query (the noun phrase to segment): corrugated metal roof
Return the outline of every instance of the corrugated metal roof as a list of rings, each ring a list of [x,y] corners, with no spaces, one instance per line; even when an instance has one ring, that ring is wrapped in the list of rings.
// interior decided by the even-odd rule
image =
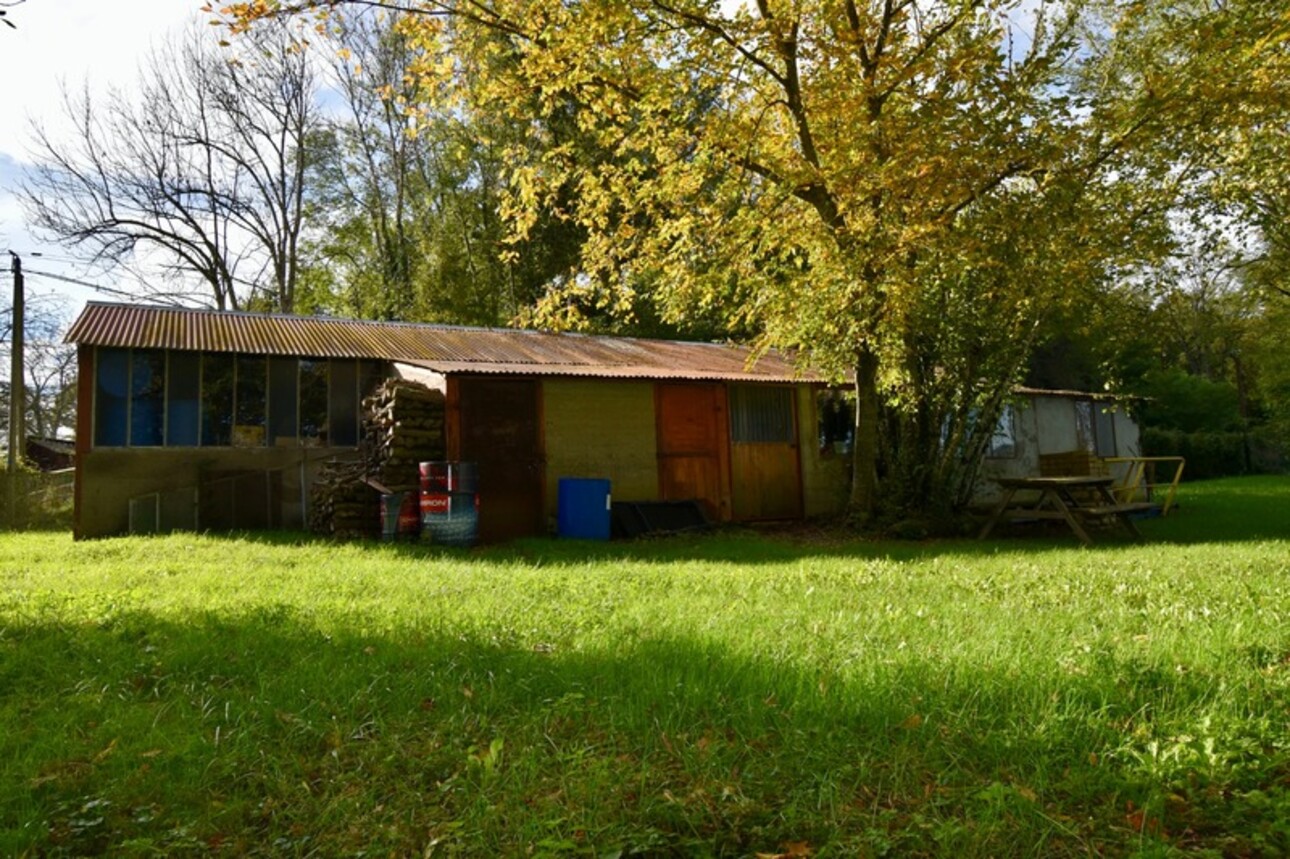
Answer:
[[[1143,398],[1128,394],[1105,392],[1094,392],[1060,389],[1046,389],[1021,386],[1013,389],[1014,394],[1022,396],[1040,396],[1075,399],[1084,399],[1097,401],[1116,402],[1134,400]]]
[[[512,329],[483,328],[217,311],[93,302],[87,305],[66,335],[67,342],[106,347],[128,347],[332,358],[361,358],[398,361],[448,374],[471,373],[778,382],[819,380],[814,373],[798,371],[787,357],[773,351],[749,366],[750,349],[733,345],[553,333]]]

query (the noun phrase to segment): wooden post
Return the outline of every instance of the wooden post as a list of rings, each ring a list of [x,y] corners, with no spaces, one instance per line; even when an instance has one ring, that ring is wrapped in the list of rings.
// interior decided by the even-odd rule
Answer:
[[[18,466],[23,454],[25,423],[24,319],[25,308],[24,283],[20,257],[15,252],[10,251],[13,280],[13,298],[8,448],[7,468],[8,472],[8,513],[11,523],[16,517]]]

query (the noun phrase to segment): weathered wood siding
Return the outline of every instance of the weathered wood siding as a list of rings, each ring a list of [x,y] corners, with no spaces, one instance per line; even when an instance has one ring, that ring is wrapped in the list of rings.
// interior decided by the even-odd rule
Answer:
[[[730,521],[732,517],[729,428],[727,406],[727,387],[721,384],[700,382],[674,383],[670,382],[657,385],[656,398],[659,493],[664,500],[696,499],[704,506],[709,518],[714,521]]]
[[[544,382],[544,413],[547,463],[546,472],[546,506],[549,520],[558,510],[558,479],[563,477],[608,478],[611,482],[611,493],[616,500],[658,500],[658,465],[655,432],[654,383],[645,381],[614,381],[547,378]]]

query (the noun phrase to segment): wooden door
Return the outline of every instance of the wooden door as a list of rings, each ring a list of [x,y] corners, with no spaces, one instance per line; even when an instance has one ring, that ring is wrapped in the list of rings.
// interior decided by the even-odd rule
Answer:
[[[657,441],[660,495],[663,500],[699,500],[713,521],[728,521],[730,517],[728,452],[725,435],[725,399],[723,386],[708,384],[659,384],[656,389]]]
[[[737,520],[799,519],[803,515],[799,450],[794,390],[788,386],[738,385],[730,388],[731,465],[733,518]]]
[[[538,381],[465,377],[455,381],[456,407],[449,419],[456,432],[450,431],[450,458],[478,464],[480,505],[479,538],[481,542],[496,542],[544,533],[543,507],[545,474],[540,413],[540,386]]]

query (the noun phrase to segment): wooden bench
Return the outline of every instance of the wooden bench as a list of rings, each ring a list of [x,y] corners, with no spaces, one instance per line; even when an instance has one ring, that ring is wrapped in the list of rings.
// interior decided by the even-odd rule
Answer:
[[[1004,491],[1002,499],[980,532],[979,538],[986,538],[999,521],[1063,520],[1082,543],[1089,546],[1094,542],[1085,525],[1114,518],[1137,540],[1143,537],[1131,515],[1153,508],[1151,504],[1143,502],[1118,503],[1109,490],[1113,479],[1110,475],[1052,477],[1000,478],[996,481]],[[1026,495],[1034,494],[1034,498],[1018,498],[1019,493]]]
[[[1145,512],[1156,509],[1156,505],[1149,502],[1129,502],[1127,503],[1118,503],[1113,505],[1091,506],[1075,508],[1079,514],[1091,517],[1104,517],[1114,515],[1130,515],[1134,513]]]

